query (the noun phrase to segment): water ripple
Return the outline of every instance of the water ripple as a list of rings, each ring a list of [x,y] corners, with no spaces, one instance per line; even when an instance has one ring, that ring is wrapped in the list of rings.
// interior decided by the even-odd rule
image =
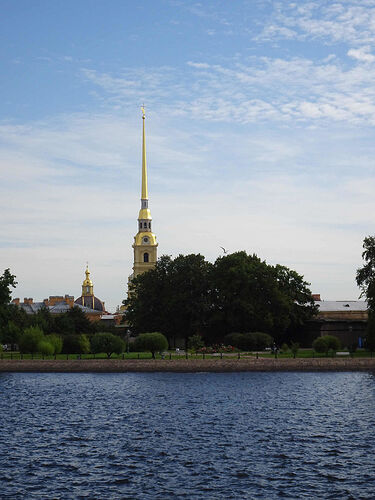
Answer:
[[[175,374],[171,373],[91,374],[0,374],[0,497],[6,499],[128,499],[277,499],[375,499],[375,477],[373,429],[375,425],[375,378],[371,373],[305,373]]]

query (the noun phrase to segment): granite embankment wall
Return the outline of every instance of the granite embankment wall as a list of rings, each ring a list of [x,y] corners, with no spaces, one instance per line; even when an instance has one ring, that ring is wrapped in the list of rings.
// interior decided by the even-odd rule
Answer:
[[[107,372],[111,373],[122,372],[239,372],[262,371],[330,371],[375,371],[375,358],[360,358],[348,359],[326,358],[298,359],[249,358],[245,359],[208,359],[148,360],[120,360],[116,359],[102,360],[0,360],[0,372]]]

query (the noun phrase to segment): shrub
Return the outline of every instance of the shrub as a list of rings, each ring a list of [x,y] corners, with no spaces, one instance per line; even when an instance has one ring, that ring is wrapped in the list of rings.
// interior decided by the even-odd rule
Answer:
[[[197,351],[203,347],[204,347],[204,342],[201,336],[197,334],[190,337],[189,336],[188,343],[188,347],[196,353],[197,353]]]
[[[341,345],[340,340],[336,337],[331,335],[327,335],[322,337],[325,341],[328,347],[328,350],[336,351],[340,349]]]
[[[38,346],[40,342],[44,339],[44,335],[42,330],[38,326],[30,327],[26,328],[20,338],[19,342],[19,346],[20,352],[25,353],[29,353],[33,354],[38,352]]]
[[[56,334],[51,334],[47,336],[46,335],[46,340],[52,345],[53,349],[52,355],[53,354],[57,354],[61,353],[63,345],[63,341],[61,337]]]
[[[327,345],[323,337],[318,337],[313,341],[312,345],[313,349],[318,353],[323,353],[328,351]]]
[[[340,348],[340,342],[338,338],[334,336],[330,335],[326,335],[326,336],[319,337],[315,339],[312,345],[316,352],[324,353],[322,352],[328,353],[329,349],[335,352]]]
[[[96,333],[91,339],[91,349],[93,353],[105,352],[109,359],[113,353],[120,354],[124,352],[125,346],[125,342],[119,337],[115,335],[110,333],[103,332],[101,333]]]
[[[44,339],[39,342],[37,347],[37,351],[42,354],[45,355],[50,355],[54,354],[54,346],[44,338]]]
[[[268,334],[260,332],[252,332],[250,333],[232,333],[225,336],[225,343],[232,345],[242,350],[263,350],[267,347],[271,346],[273,342],[273,338]]]
[[[299,343],[292,342],[291,344],[291,348],[290,348],[294,358],[296,358],[300,345],[299,347]]]
[[[244,335],[245,334],[237,333],[229,333],[231,334],[227,334],[224,338],[225,345],[230,345],[239,348],[245,342]]]
[[[155,360],[155,352],[159,352],[168,349],[168,342],[165,336],[157,331],[152,333],[145,333],[141,334],[136,338],[135,343],[137,349],[141,351],[150,351],[152,354],[152,356]]]
[[[281,352],[286,353],[289,351],[289,347],[287,343],[283,343],[281,347]]]

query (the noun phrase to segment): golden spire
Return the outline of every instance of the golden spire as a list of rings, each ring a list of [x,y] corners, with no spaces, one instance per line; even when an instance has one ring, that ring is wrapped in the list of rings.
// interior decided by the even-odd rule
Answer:
[[[142,153],[142,188],[141,199],[143,200],[147,200],[148,198],[147,175],[146,151],[145,125],[145,111],[144,104],[141,108],[142,112],[143,128],[143,132]]]

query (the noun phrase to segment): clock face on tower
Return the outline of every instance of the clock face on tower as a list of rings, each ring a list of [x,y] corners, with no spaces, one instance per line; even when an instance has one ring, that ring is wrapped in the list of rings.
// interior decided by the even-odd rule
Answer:
[[[149,238],[146,236],[142,238],[144,239],[142,240],[144,244],[148,244],[149,242]]]

